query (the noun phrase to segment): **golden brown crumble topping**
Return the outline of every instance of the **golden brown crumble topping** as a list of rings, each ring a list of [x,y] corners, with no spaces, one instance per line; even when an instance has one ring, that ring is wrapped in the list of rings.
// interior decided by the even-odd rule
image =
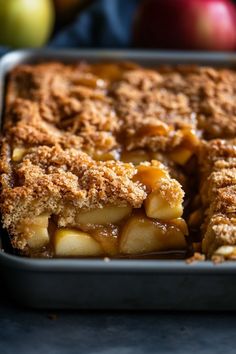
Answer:
[[[120,68],[119,75],[114,77],[103,79],[107,70],[100,68],[100,76],[96,76],[96,67],[83,64],[73,65],[65,65],[56,63],[20,66],[12,72],[9,81],[7,98],[6,129],[13,142],[34,145],[42,144],[51,145],[57,143],[67,147],[78,147],[82,145],[84,150],[99,149],[107,151],[121,145],[125,145],[128,150],[140,148],[145,148],[155,151],[159,150],[164,151],[178,146],[184,142],[186,128],[200,129],[203,135],[210,138],[217,137],[233,137],[236,129],[235,114],[236,107],[235,100],[235,71],[195,67],[180,67],[173,69],[164,68],[158,72],[136,67]]]
[[[23,159],[14,169],[15,188],[12,188],[10,181],[8,187],[4,188],[2,194],[2,208],[4,215],[5,226],[9,226],[18,222],[21,217],[39,215],[45,210],[49,212],[57,215],[61,213],[60,217],[63,221],[66,217],[63,213],[67,206],[73,208],[88,209],[97,208],[109,204],[114,204],[120,206],[128,204],[135,208],[139,208],[146,196],[145,188],[140,183],[132,181],[132,177],[136,174],[136,168],[131,164],[112,161],[95,161],[86,154],[80,151],[73,149],[64,150],[57,146],[51,148],[44,146],[30,149]],[[34,209],[30,211],[30,205],[34,199]],[[6,175],[2,174],[2,180]],[[59,220],[59,225],[63,224]],[[72,214],[68,217],[72,218]]]
[[[127,249],[126,232],[135,219],[135,226],[145,224],[147,228],[161,234],[163,227],[171,234],[172,227],[183,228],[178,222],[170,226],[157,225],[151,218],[162,218],[152,205],[159,204],[175,221],[181,216],[181,205],[184,194],[179,181],[186,191],[186,217],[202,230],[202,248],[207,257],[217,256],[234,259],[236,252],[236,139],[236,70],[195,66],[161,67],[154,70],[143,68],[133,63],[67,64],[53,62],[33,65],[21,65],[12,70],[8,78],[0,167],[1,177],[1,209],[3,217],[3,224],[13,236],[13,245],[21,249],[28,247],[28,242],[19,227],[21,220],[46,214],[50,216],[49,227],[74,227],[81,218],[76,211],[84,212],[111,206],[145,209],[148,217],[141,216],[134,211],[124,210],[124,218],[132,214],[124,228],[121,248]],[[92,233],[95,239],[104,242],[100,235],[113,235],[111,250],[116,249],[121,227],[120,221],[111,228],[106,226],[96,231],[80,225],[81,231]],[[199,190],[200,197],[191,216],[187,210],[191,200]],[[222,256],[221,246],[235,246],[235,251]],[[102,254],[97,245],[90,243],[96,255]],[[148,166],[147,176],[142,174],[142,166]],[[183,246],[183,234],[179,243]],[[44,218],[38,222],[44,224]]]
[[[236,160],[236,140],[213,140],[210,142],[202,144],[199,159],[202,176],[202,183],[200,191],[202,203],[206,211],[205,223],[202,226],[203,234],[205,235],[203,239],[203,250],[208,256],[213,256],[221,246],[228,245],[236,245],[236,174],[235,162]]]

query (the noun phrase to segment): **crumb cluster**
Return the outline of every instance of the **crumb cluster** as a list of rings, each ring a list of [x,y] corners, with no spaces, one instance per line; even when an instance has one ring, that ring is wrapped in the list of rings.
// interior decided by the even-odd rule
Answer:
[[[203,233],[204,235],[202,245],[204,253],[209,257],[213,256],[215,251],[221,246],[226,245],[236,245],[236,139],[232,140],[213,140],[202,144],[199,156],[200,167],[202,175],[202,181],[200,191],[201,198],[205,211],[205,220],[202,226]]]

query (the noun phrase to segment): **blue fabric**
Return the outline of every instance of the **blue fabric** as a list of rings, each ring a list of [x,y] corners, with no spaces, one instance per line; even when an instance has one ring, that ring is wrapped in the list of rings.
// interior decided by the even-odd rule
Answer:
[[[102,47],[113,48],[129,47],[131,40],[131,31],[135,10],[140,0],[96,0],[86,11],[79,15],[75,22],[70,25],[55,36],[51,41],[50,46],[55,47],[81,47],[85,48],[89,47],[98,48]]]
[[[7,52],[10,48],[2,47],[0,47],[0,56],[1,56]]]

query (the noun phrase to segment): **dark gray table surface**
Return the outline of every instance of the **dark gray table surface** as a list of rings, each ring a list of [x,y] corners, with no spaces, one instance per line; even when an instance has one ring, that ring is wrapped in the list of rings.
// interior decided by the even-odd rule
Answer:
[[[123,312],[55,311],[40,311],[18,308],[2,295],[0,310],[0,354],[13,354],[64,353],[68,354],[77,353],[95,354],[166,353],[184,354],[189,353],[215,354],[236,353],[236,313],[208,313],[148,312]]]

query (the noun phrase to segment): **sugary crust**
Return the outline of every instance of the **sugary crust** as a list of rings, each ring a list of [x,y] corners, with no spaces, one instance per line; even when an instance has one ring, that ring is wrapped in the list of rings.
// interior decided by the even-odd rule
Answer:
[[[181,186],[176,180],[172,179],[165,179],[161,181],[159,188],[160,193],[169,204],[169,205],[173,207],[177,204],[180,203],[180,205],[183,201],[184,195],[183,189],[182,191]]]
[[[235,116],[236,106],[236,86],[235,81],[236,75],[235,71],[223,69],[218,70],[210,68],[185,66],[174,68],[173,67],[161,69],[157,72],[143,69],[139,69],[126,72],[121,80],[113,85],[113,92],[117,101],[117,111],[124,121],[127,140],[127,148],[132,149],[136,147],[141,147],[150,148],[154,150],[160,149],[164,149],[168,146],[172,146],[178,145],[181,140],[181,132],[183,127],[190,127],[199,129],[205,138],[213,138],[217,137],[228,138],[235,136],[236,126],[236,120]],[[145,132],[143,138],[139,134],[143,127]],[[154,134],[147,134],[148,125]],[[160,129],[159,135],[154,133]]]
[[[213,140],[209,142],[202,142],[200,147],[198,156],[199,160],[201,185],[201,193],[204,204],[209,204],[217,191],[221,188],[233,185],[235,184],[236,176],[236,140],[221,140]]]
[[[20,144],[28,146],[47,145],[51,146],[57,143],[64,147],[74,147],[79,148],[83,147],[84,150],[92,150],[99,149],[107,151],[117,145],[116,138],[112,134],[117,128],[117,121],[115,112],[113,110],[111,100],[106,93],[106,82],[91,73],[86,73],[86,66],[82,64],[78,65],[65,65],[57,63],[43,64],[33,66],[21,66],[16,69],[10,74],[7,95],[7,108],[5,116],[5,129],[6,133],[13,144]]]
[[[7,113],[5,126],[6,136],[13,146],[29,146],[46,145],[51,146],[59,144],[63,147],[66,146],[81,148],[82,142],[82,137],[74,136],[66,132],[64,133],[55,126],[42,119],[39,113],[39,108],[37,104],[28,100],[16,99]]]
[[[235,98],[236,73],[232,70],[205,68],[191,66],[172,68],[161,68],[157,71],[141,68],[129,64],[106,65],[90,65],[82,63],[75,65],[65,65],[58,63],[43,63],[45,64],[19,66],[10,73],[7,94],[7,110],[5,116],[6,125],[5,130],[12,142],[19,144],[34,145],[43,144],[51,146],[58,143],[65,147],[81,147],[86,151],[91,152],[98,149],[106,151],[122,146],[129,150],[144,148],[154,151],[167,151],[185,143],[185,128],[199,129],[206,138],[221,137],[233,137],[236,129],[235,114],[236,109]]]
[[[236,246],[236,214],[234,214],[230,217],[228,217],[224,214],[215,214],[211,219],[207,226],[206,233],[205,231],[205,236],[202,243],[203,252],[206,253],[208,258],[214,257],[216,252],[218,248],[225,245],[230,246]]]
[[[58,216],[58,222],[59,226],[66,226],[74,217],[77,209],[86,209],[99,208],[105,205],[130,205],[136,208],[140,207],[146,196],[145,188],[141,184],[132,181],[132,177],[137,171],[133,165],[120,162],[110,161],[105,162],[99,161],[95,161],[86,154],[80,151],[73,149],[62,150],[59,146],[51,147],[42,146],[37,148],[31,148],[20,163],[13,167],[14,177],[14,181],[9,181],[7,185],[5,181],[7,174],[3,173],[1,176],[1,182],[4,186],[1,197],[1,205],[5,227],[14,227],[20,219],[25,217],[36,216],[44,212]],[[1,171],[6,170],[5,164],[7,165],[6,161],[2,161]]]
[[[236,141],[234,140],[229,141],[223,140],[214,140],[207,143],[203,143],[201,147],[199,156],[202,175],[202,184],[200,192],[202,201],[206,216],[202,228],[204,237],[203,238],[203,250],[207,255],[209,257],[215,257],[215,253],[220,246],[227,245],[236,245],[236,167]]]
[[[198,155],[201,174],[208,175],[214,170],[229,168],[233,167],[236,162],[236,139],[228,140],[217,139],[207,142],[202,140]]]

